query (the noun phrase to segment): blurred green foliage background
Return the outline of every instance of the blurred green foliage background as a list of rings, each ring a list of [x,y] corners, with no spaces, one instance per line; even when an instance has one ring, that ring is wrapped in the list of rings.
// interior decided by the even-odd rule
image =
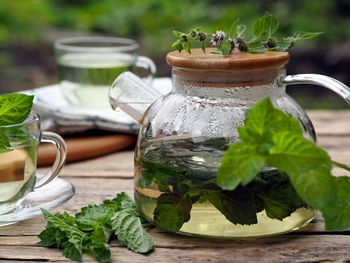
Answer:
[[[287,68],[289,73],[301,73],[308,72],[326,74],[333,76],[350,85],[350,0],[281,0],[277,1],[245,0],[229,1],[195,0],[190,1],[184,0],[171,1],[149,0],[29,0],[16,1],[12,0],[0,0],[0,65],[2,69],[0,73],[0,91],[5,92],[31,88],[56,82],[55,68],[52,44],[55,39],[68,36],[81,35],[93,35],[98,34],[134,38],[141,44],[141,53],[150,57],[157,63],[159,76],[170,75],[170,69],[165,63],[164,57],[174,39],[170,31],[175,30],[188,31],[191,27],[202,26],[211,32],[218,28],[228,29],[233,20],[240,16],[242,22],[248,25],[267,10],[278,17],[280,21],[280,35],[288,35],[297,30],[308,31],[322,31],[326,32],[318,39],[301,43],[292,52],[292,59]],[[326,92],[322,93],[301,89],[295,94],[304,105],[313,108],[345,107],[337,98]],[[306,97],[315,95],[323,97],[327,96],[327,100],[318,99],[315,103]]]

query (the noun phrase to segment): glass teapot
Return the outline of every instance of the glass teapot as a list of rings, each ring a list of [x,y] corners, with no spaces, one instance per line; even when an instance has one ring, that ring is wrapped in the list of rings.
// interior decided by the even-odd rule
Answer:
[[[192,54],[171,52],[166,57],[168,64],[172,66],[172,91],[168,94],[162,94],[128,71],[117,78],[110,89],[109,97],[112,108],[120,108],[141,124],[135,154],[135,199],[142,214],[146,220],[162,228],[175,232],[193,235],[236,238],[269,236],[293,231],[304,227],[314,218],[314,212],[302,202],[292,208],[289,216],[283,218],[274,218],[265,207],[273,205],[280,206],[286,205],[276,197],[268,202],[269,194],[291,185],[287,177],[272,167],[265,167],[253,182],[232,191],[225,191],[216,185],[215,180],[220,160],[229,145],[239,140],[237,128],[243,125],[247,111],[261,99],[269,97],[276,108],[280,109],[296,118],[299,122],[307,138],[316,141],[315,131],[311,121],[303,110],[285,91],[286,85],[299,84],[316,84],[332,90],[350,103],[350,89],[339,81],[323,75],[305,74],[286,76],[284,65],[288,62],[289,56],[288,52],[269,52],[256,54],[236,52],[229,56],[205,53],[198,49],[193,49]],[[293,187],[291,193],[298,197]]]

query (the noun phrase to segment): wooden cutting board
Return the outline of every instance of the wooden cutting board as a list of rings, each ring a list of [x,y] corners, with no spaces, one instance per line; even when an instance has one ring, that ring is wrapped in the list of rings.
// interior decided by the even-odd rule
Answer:
[[[93,135],[77,137],[65,138],[67,145],[68,152],[66,164],[68,162],[80,161],[83,160],[97,157],[122,150],[135,144],[136,140],[136,136],[132,135],[123,134],[109,135]],[[53,164],[56,154],[56,148],[51,144],[45,143],[41,143],[39,148],[38,159],[38,166],[48,166]]]

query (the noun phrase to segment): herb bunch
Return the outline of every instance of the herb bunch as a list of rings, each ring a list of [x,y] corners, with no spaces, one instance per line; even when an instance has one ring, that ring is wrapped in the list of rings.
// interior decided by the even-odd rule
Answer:
[[[147,253],[153,250],[154,246],[152,239],[145,231],[142,224],[143,220],[140,215],[135,204],[132,200],[126,193],[122,192],[111,200],[105,200],[101,205],[89,205],[82,208],[80,212],[76,213],[74,217],[66,213],[57,213],[54,215],[45,210],[41,210],[47,222],[47,226],[38,236],[41,240],[38,244],[41,246],[62,249],[65,257],[77,261],[81,261],[83,253],[87,253],[93,256],[100,262],[110,262],[111,256],[109,242],[113,239],[117,239],[121,245],[127,246],[131,250],[138,253]]]
[[[251,39],[247,39],[246,34],[247,25],[239,24],[239,19],[236,19],[233,23],[229,31],[218,30],[214,33],[205,32],[202,28],[193,29],[188,33],[173,31],[173,35],[178,38],[171,46],[172,51],[178,50],[180,53],[183,49],[191,55],[191,47],[194,41],[199,42],[203,52],[206,52],[206,47],[209,45],[216,48],[212,53],[226,55],[231,54],[234,50],[238,50],[242,52],[257,53],[261,53],[267,51],[288,51],[297,41],[315,38],[323,32],[295,32],[292,36],[279,38],[275,35],[279,26],[279,22],[277,18],[268,12],[266,14],[255,21],[253,25],[253,34],[255,36]]]

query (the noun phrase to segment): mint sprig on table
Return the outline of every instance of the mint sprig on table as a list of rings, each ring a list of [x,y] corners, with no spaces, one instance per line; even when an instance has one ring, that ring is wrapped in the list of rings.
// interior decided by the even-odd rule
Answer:
[[[173,35],[178,38],[171,46],[171,50],[176,50],[180,52],[183,50],[191,54],[191,48],[195,42],[199,42],[203,52],[206,52],[206,48],[208,45],[217,49],[211,53],[226,55],[231,54],[234,50],[238,50],[242,52],[257,53],[268,51],[288,51],[297,41],[311,39],[316,37],[323,32],[295,32],[292,36],[286,37],[277,37],[276,34],[279,26],[279,22],[277,18],[268,12],[266,14],[255,21],[253,25],[253,37],[249,39],[247,38],[246,33],[247,26],[239,23],[239,19],[236,19],[228,31],[217,30],[215,33],[206,32],[201,28],[196,28],[187,33],[177,31],[173,31]]]
[[[111,253],[110,252],[109,242],[113,239],[118,240],[120,244],[126,246],[131,250],[138,253],[147,253],[153,250],[154,246],[152,239],[145,231],[142,225],[142,219],[135,204],[125,192],[118,194],[113,200],[105,200],[101,205],[91,205],[81,208],[80,212],[76,213],[74,217],[64,213],[57,213],[54,215],[44,210],[42,212],[47,222],[46,228],[38,235],[41,240],[38,244],[42,246],[62,249],[65,257],[77,261],[81,261],[83,253],[87,253],[92,255],[100,262],[110,262]]]
[[[333,165],[349,170],[348,166],[331,160],[327,152],[311,141],[304,138],[300,125],[294,118],[273,107],[270,99],[264,99],[255,105],[249,112],[245,121],[245,125],[238,129],[241,141],[230,146],[222,158],[217,177],[217,184],[225,190],[234,190],[240,185],[248,185],[264,167],[274,167],[288,176],[292,185],[302,200],[314,209],[321,211],[325,221],[326,230],[343,230],[350,227],[350,182],[347,176],[337,177],[332,176],[332,169]]]
[[[19,124],[25,121],[31,111],[33,102],[34,96],[27,95],[23,94],[5,94],[0,96],[0,153],[10,151],[10,144],[7,136],[1,128],[1,126],[5,126],[10,125]]]

